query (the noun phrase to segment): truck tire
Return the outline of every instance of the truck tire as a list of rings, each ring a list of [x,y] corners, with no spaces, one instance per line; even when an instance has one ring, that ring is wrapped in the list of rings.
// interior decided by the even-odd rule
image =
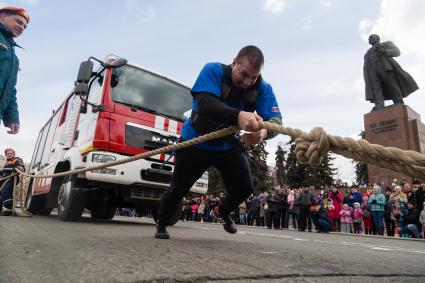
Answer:
[[[101,206],[92,207],[90,211],[91,214],[91,218],[96,219],[104,219],[108,220],[112,219],[115,215],[116,211],[116,207],[112,207],[106,204]]]
[[[35,195],[32,194],[33,178],[29,184],[25,202],[25,207],[27,211],[33,214],[38,215],[48,216],[51,214],[52,208],[47,208],[46,206],[47,200],[47,196],[46,194],[33,196]]]
[[[87,198],[85,192],[79,191],[78,184],[78,178],[74,175],[65,177],[65,178],[60,188],[58,198],[58,218],[63,221],[77,221],[80,219],[86,204],[86,200]]]

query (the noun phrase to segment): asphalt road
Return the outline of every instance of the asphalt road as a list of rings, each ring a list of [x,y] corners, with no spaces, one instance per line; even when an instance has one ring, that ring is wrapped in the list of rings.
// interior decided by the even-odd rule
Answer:
[[[168,240],[158,240],[153,237],[155,227],[151,219],[119,217],[111,221],[96,221],[86,218],[79,222],[61,222],[54,217],[0,217],[0,282],[212,282],[359,282],[425,282],[425,241],[415,241],[303,232],[288,230],[270,230],[262,228],[239,226],[237,234],[233,235],[226,233],[219,224],[215,224],[180,222],[169,230],[172,238]]]

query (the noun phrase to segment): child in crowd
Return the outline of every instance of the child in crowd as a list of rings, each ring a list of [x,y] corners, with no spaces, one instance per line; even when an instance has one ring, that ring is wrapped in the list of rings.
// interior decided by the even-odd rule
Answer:
[[[366,235],[371,234],[372,234],[372,223],[371,208],[371,204],[368,204],[369,195],[365,194],[363,196],[363,204],[361,208],[363,212],[363,221]]]
[[[342,210],[340,212],[341,219],[342,231],[344,233],[350,233],[351,224],[352,222],[352,218],[351,213],[352,215],[352,209],[347,205],[349,204],[343,204]]]
[[[198,215],[198,221],[199,219],[202,224],[204,221],[205,204],[206,203],[202,200],[200,204],[199,203],[197,211]]]
[[[327,214],[328,221],[330,224],[330,228],[333,232],[334,230],[334,226],[333,228],[334,219],[333,221],[335,207],[334,207],[332,199],[328,198],[323,200],[323,205],[326,210]]]
[[[360,209],[360,204],[359,202],[355,202],[354,204],[353,219],[354,233],[357,234],[361,234],[362,232],[362,226],[363,212],[361,208]]]

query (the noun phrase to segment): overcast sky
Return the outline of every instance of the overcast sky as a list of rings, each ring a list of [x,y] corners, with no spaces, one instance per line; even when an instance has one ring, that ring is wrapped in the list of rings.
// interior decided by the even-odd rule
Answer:
[[[14,5],[24,7],[32,19],[24,35],[15,40],[26,49],[17,51],[21,66],[17,85],[21,122],[21,132],[14,136],[7,135],[5,128],[0,129],[0,150],[12,146],[23,159],[30,161],[39,129],[72,88],[80,62],[91,56],[102,58],[109,54],[115,54],[191,86],[205,62],[214,61],[230,64],[240,47],[250,44],[257,45],[263,50],[265,57],[264,77],[274,88],[283,116],[283,125],[308,131],[317,126],[323,127],[328,133],[345,137],[356,137],[364,127],[363,116],[374,106],[364,99],[364,83],[362,73],[363,57],[368,48],[367,37],[370,33],[378,33],[383,41],[392,40],[401,50],[402,54],[397,60],[415,79],[421,88],[425,83],[425,0],[356,0],[204,0],[166,1],[142,0],[52,1],[38,0],[0,1],[0,6]],[[424,89],[419,89],[404,101],[425,118],[425,100]],[[338,157],[335,164],[339,171],[338,177],[346,181],[354,180],[354,171],[349,160]],[[277,144],[287,142],[289,137],[279,136],[268,142],[269,165],[274,165],[274,154]]]

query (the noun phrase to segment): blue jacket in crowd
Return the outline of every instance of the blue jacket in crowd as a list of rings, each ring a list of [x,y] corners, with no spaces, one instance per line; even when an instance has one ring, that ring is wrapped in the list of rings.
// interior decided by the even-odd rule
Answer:
[[[368,203],[372,205],[371,209],[372,213],[374,211],[380,211],[384,212],[384,208],[386,201],[385,197],[382,193],[378,192],[371,195],[368,201]],[[376,199],[376,203],[372,202]]]

